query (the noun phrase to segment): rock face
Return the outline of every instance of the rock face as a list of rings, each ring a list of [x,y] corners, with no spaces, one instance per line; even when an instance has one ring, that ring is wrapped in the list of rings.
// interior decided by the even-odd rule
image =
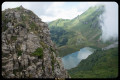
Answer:
[[[47,24],[41,21],[41,19],[36,16],[32,11],[24,9],[23,7],[16,7],[18,8],[11,9],[7,9],[3,11],[2,12],[2,76],[5,78],[69,78],[69,76],[64,68],[62,64],[61,59],[56,56],[57,50],[55,46],[51,40],[50,35],[50,33]]]

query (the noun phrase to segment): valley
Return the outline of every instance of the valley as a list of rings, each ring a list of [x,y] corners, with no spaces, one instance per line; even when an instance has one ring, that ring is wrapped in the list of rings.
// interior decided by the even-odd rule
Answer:
[[[1,38],[2,36],[1,43],[2,48],[1,50],[2,54],[1,59],[2,64],[1,67],[1,74],[3,78],[38,78],[43,79],[43,78],[47,79],[48,78],[57,80],[58,79],[65,79],[70,78],[68,79],[74,78],[74,79],[78,78],[82,79],[89,78],[103,78],[101,79],[110,78],[118,78],[118,72],[119,68],[118,67],[119,63],[118,59],[119,55],[118,46],[119,48],[118,33],[118,6],[117,2],[25,2],[27,3],[21,2],[5,2],[2,4],[1,27]]]
[[[102,5],[100,6],[90,7],[89,9],[82,14],[70,20],[66,19],[58,19],[49,23],[48,23],[50,30],[52,40],[54,41],[59,48],[59,52],[61,53],[58,55],[62,57],[70,53],[77,51],[81,48],[88,46],[91,47],[102,48],[112,43],[113,42],[109,41],[105,43],[100,39],[100,37],[102,34],[102,33],[99,17],[104,11],[104,6]]]
[[[99,18],[104,12],[104,7],[103,5],[99,5],[99,6],[90,7],[90,8],[80,15],[72,19],[58,19],[54,21],[48,23],[50,29],[51,37],[54,43],[57,45],[58,49],[58,56],[61,57],[62,57],[62,61],[64,65],[64,68],[67,69],[68,72],[72,78],[112,78],[117,77],[118,73],[118,40],[113,40],[111,39],[105,42],[100,38],[102,34],[102,26],[99,24],[102,22]],[[82,52],[82,50],[86,48],[87,47],[88,47],[94,50],[94,52]],[[78,55],[80,55],[80,58],[78,58]],[[82,54],[84,57],[86,58],[82,58]]]

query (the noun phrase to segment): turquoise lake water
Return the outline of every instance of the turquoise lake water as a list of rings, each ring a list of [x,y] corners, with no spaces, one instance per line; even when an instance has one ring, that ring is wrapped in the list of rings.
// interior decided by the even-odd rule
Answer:
[[[79,64],[82,59],[85,59],[96,50],[94,49],[89,47],[85,47],[81,49],[79,50],[81,51],[77,51],[68,55],[63,57],[62,59],[62,63],[63,63],[65,69],[70,69],[75,67]]]

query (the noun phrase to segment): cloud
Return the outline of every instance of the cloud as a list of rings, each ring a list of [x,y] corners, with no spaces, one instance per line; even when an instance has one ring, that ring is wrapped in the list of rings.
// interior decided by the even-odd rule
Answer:
[[[26,2],[4,2],[2,5],[2,10],[4,10],[8,8],[13,8],[17,7],[21,5],[23,5],[25,8],[30,9],[30,4]]]
[[[87,47],[80,49],[79,53],[78,54],[77,58],[81,60],[84,59],[85,59],[91,54],[94,52],[94,49]]]
[[[21,4],[24,8],[32,10],[34,13],[44,21],[46,22],[55,20],[59,18],[67,19],[71,19],[84,12],[81,10],[79,12],[79,7],[77,7],[78,5],[75,5],[76,3],[72,2],[4,2],[2,5],[2,10],[4,10],[8,8],[12,8],[19,7]],[[72,7],[70,6],[72,3],[73,5]],[[67,9],[66,7],[69,5],[69,6]],[[78,3],[76,4],[80,3],[78,1]]]
[[[31,10],[39,17],[45,22],[47,22],[55,20],[59,18],[67,19],[71,19],[75,17],[76,17],[76,16],[81,14],[85,11],[91,6],[93,6],[101,3],[103,2],[4,2],[2,5],[2,10],[4,10],[8,8],[13,8],[17,7],[21,5],[27,9],[30,9]]]
[[[47,21],[51,21],[55,20],[59,18],[66,19],[71,19],[77,16],[78,15],[82,14],[84,12],[80,11],[82,12],[77,12],[79,11],[75,8],[73,8],[69,10],[65,10],[61,8],[58,10],[57,11],[57,7],[56,9],[49,11],[55,13],[51,16],[52,15],[48,15],[44,16],[45,15],[41,16],[40,16],[44,22],[46,20]]]
[[[77,16],[78,15],[79,15],[83,12],[81,11],[79,12],[77,8],[72,8],[68,10],[69,9],[65,9],[64,6],[63,8],[64,2],[58,2],[56,3],[57,2],[53,3],[46,11],[47,16],[46,14],[46,16],[42,15],[39,17],[41,17],[43,21],[51,21],[55,20],[59,18],[66,19],[71,19]]]
[[[108,2],[110,3],[104,2],[105,3],[101,3],[105,5],[105,12],[100,18],[103,22],[102,24],[101,22],[102,30],[102,34],[101,38],[104,42],[110,40],[111,39],[115,40],[118,39],[118,4],[115,2]]]
[[[53,2],[4,2],[2,5],[2,10],[4,10],[8,8],[12,8],[19,7],[21,5],[25,8],[31,10],[37,15],[39,16],[40,15],[46,15],[46,11],[49,7],[50,6],[51,6]]]
[[[49,22],[55,20],[59,18],[66,19],[71,19],[81,14],[89,8],[89,7],[97,5],[104,4],[105,6],[106,11],[100,18],[104,23],[105,24],[101,23],[102,27],[102,34],[101,39],[104,41],[106,41],[110,39],[111,38],[115,39],[118,38],[118,4],[115,2],[4,2],[2,5],[2,10],[4,10],[8,8],[12,8],[19,7],[21,5],[25,8],[33,11],[38,17],[42,19],[42,21],[47,22]],[[103,16],[103,20],[102,18]]]

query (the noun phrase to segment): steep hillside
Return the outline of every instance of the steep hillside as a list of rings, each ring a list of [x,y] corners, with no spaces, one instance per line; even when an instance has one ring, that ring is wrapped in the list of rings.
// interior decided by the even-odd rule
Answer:
[[[53,27],[54,26],[58,27],[62,27],[66,25],[66,23],[68,23],[72,20],[66,19],[61,19],[63,18],[59,19],[58,19],[47,24],[49,24],[49,27]]]
[[[97,6],[91,7],[83,13],[84,14],[79,15],[73,19],[70,20],[66,19],[68,20],[62,19],[58,19],[49,23],[48,23],[50,30],[52,40],[56,43],[59,47],[60,56],[65,56],[67,54],[77,51],[81,48],[85,46],[89,46],[101,48],[106,46],[112,42],[103,43],[100,39],[100,35],[101,37],[102,32],[100,24],[99,16],[104,12],[104,6],[102,5],[99,6]]]
[[[68,70],[68,71],[72,78],[114,78],[118,77],[118,46],[117,48],[113,48],[106,50],[98,50],[89,56],[88,57],[88,58],[81,61],[78,66],[70,70]]]
[[[82,60],[78,65],[78,66],[69,70],[68,71],[68,72],[72,78],[116,78],[118,75],[118,42],[119,41],[110,39],[109,41],[105,42],[103,42],[100,38],[100,37],[102,33],[101,27],[103,27],[100,24],[101,20],[99,18],[104,12],[104,6],[103,5],[97,6],[91,7],[82,14],[77,16],[73,19],[69,20],[62,19],[58,19],[49,23],[48,23],[50,30],[52,40],[58,45],[59,49],[59,56],[62,57],[80,50],[80,48],[89,47],[96,49],[96,51],[92,54],[88,56],[88,58]],[[70,58],[71,60],[73,59],[71,58]]]
[[[49,29],[47,24],[41,21],[41,19],[36,16],[32,11],[25,9],[21,6],[16,8],[11,9],[7,9],[3,11],[2,12],[2,76],[5,78],[67,78],[69,77],[61,62],[61,58],[60,58],[56,56],[57,52],[56,47],[51,40]]]

